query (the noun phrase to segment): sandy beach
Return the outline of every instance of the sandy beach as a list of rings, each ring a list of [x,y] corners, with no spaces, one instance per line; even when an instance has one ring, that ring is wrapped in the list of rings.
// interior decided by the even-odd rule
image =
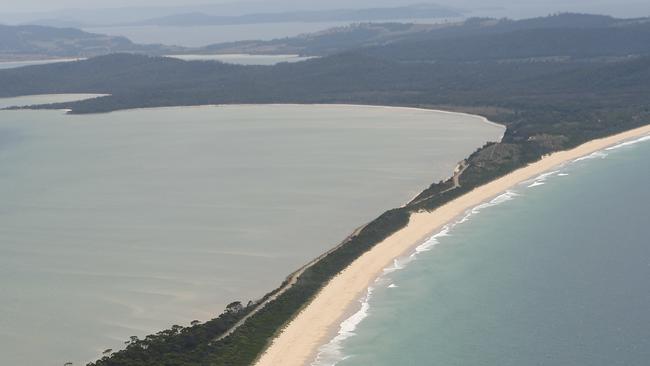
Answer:
[[[642,127],[604,138],[590,141],[573,149],[552,154],[536,162],[482,186],[430,212],[420,212],[412,214],[408,225],[403,229],[393,234],[356,260],[322,289],[319,293],[283,331],[279,334],[255,365],[262,366],[296,366],[309,364],[313,361],[320,346],[328,342],[352,307],[357,305],[360,298],[386,267],[390,266],[394,259],[407,253],[451,221],[469,209],[498,195],[524,181],[531,179],[564,163],[590,154],[625,141],[650,134],[650,124]]]

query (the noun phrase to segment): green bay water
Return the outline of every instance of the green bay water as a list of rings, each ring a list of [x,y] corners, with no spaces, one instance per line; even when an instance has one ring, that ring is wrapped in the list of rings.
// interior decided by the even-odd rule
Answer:
[[[336,339],[322,348],[316,365],[358,366],[421,365],[468,366],[574,365],[578,366],[647,365],[650,360],[650,238],[650,137],[644,141],[599,152],[521,185],[487,204],[480,206],[460,223],[447,229],[420,247],[414,255],[400,259],[373,285],[369,298],[363,299],[363,308],[345,323]]]
[[[487,141],[499,139],[504,129],[484,122],[478,117],[418,110],[344,106],[269,106],[192,107],[147,109],[92,115],[67,115],[60,111],[0,111],[0,365],[61,365],[69,360],[78,365],[96,358],[105,348],[119,349],[130,335],[141,337],[176,324],[187,325],[194,319],[207,320],[220,313],[229,301],[257,299],[280,284],[288,274],[344,239],[351,231],[389,208],[401,205],[432,182],[450,175],[456,163]],[[71,96],[41,96],[0,101],[0,105],[43,103],[63,100]]]

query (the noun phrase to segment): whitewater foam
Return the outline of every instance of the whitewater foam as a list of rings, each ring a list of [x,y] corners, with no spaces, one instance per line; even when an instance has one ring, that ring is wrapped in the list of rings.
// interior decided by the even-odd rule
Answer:
[[[559,170],[556,170],[548,172],[539,175],[536,177],[522,182],[521,184],[523,185],[527,185],[527,187],[534,187],[544,185],[547,179],[552,176],[555,175],[560,172]]]
[[[572,162],[577,162],[591,159],[598,158],[604,158],[608,156],[608,154],[603,151],[597,151],[593,153],[586,156],[581,157],[573,160]]]
[[[636,139],[624,142],[621,143],[605,149],[605,150],[609,151],[632,145],[642,142],[646,141],[650,141],[650,135],[647,135]]]
[[[369,301],[373,291],[373,286],[369,287],[365,296],[360,300],[361,306],[360,310],[355,313],[341,323],[338,333],[330,342],[320,347],[318,354],[314,362],[311,363],[311,366],[333,366],[341,361],[350,358],[342,353],[343,341],[355,334],[356,327],[368,316],[369,307]]]

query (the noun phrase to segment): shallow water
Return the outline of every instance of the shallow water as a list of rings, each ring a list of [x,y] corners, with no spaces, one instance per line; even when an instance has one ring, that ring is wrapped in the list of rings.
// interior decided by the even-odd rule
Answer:
[[[118,349],[129,335],[142,336],[177,323],[186,325],[193,319],[206,320],[218,314],[229,301],[255,299],[279,285],[286,275],[340,241],[355,228],[389,208],[399,206],[429,184],[449,175],[456,163],[486,141],[499,139],[503,129],[469,116],[415,110],[341,106],[210,106],[136,110],[94,115],[66,115],[59,111],[0,111],[0,340],[0,364],[38,365],[88,362],[106,348]]]
[[[67,58],[63,59],[59,59],[37,60],[13,61],[0,61],[0,69],[6,69],[22,67],[27,66],[40,65],[53,63],[70,62],[81,60],[81,58]]]
[[[42,95],[35,95],[6,98],[0,98],[0,108],[13,107],[20,107],[44,104],[60,103],[84,100],[102,96],[102,94],[46,94]],[[9,114],[4,114],[1,116],[8,116],[5,118],[9,118]]]
[[[650,136],[643,141],[596,153],[519,186],[489,203],[480,206],[460,223],[443,231],[419,248],[419,253],[401,259],[374,284],[369,299],[364,299],[364,308],[348,321],[338,340],[323,347],[317,365],[483,365],[487,366],[552,365],[644,365],[650,358],[650,217],[648,213],[650,172]]]
[[[285,62],[291,63],[303,61],[311,59],[313,57],[307,57],[296,55],[261,55],[239,54],[216,54],[212,55],[168,55],[167,57],[175,58],[190,61],[216,61],[233,64],[246,65],[273,65]]]

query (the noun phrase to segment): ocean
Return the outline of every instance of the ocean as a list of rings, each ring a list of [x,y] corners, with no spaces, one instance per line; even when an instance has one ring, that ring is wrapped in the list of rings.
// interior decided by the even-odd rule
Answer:
[[[650,198],[650,136],[578,159],[517,187],[474,209],[420,246],[409,256],[399,259],[375,282],[361,301],[361,309],[344,323],[335,339],[321,348],[318,359],[312,365],[358,366],[419,365],[465,366],[578,365],[602,366],[623,365],[646,365],[650,359]]]
[[[187,325],[194,319],[205,321],[219,314],[228,302],[255,300],[278,286],[288,274],[343,240],[352,231],[389,208],[402,205],[429,184],[450,175],[457,163],[485,142],[499,139],[504,128],[483,122],[479,117],[419,110],[374,107],[273,105],[269,106],[214,106],[142,109],[94,115],[67,115],[60,111],[0,111],[0,365],[61,365],[69,361],[77,365],[95,359],[107,348],[119,349],[130,335],[145,336],[176,324]],[[2,99],[0,105],[54,102],[72,98],[63,95]]]

